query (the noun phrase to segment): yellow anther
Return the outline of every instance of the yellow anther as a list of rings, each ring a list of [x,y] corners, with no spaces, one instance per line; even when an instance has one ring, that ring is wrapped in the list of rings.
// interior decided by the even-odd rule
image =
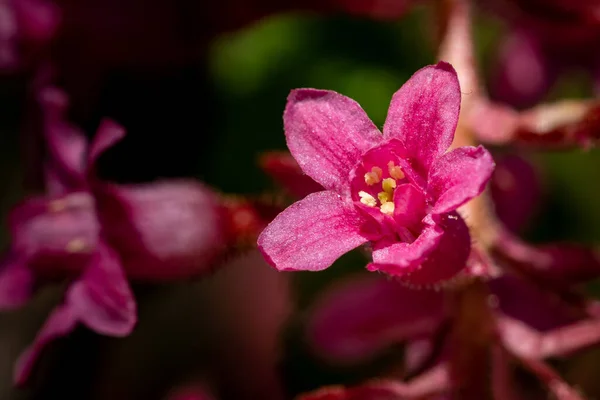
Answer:
[[[383,173],[382,169],[376,166],[373,166],[371,170],[372,173],[376,174],[379,179],[380,180],[381,180]]]
[[[375,176],[374,176],[372,172],[369,172],[364,175],[364,177],[365,183],[370,186],[371,186],[379,182],[379,179]]]
[[[378,194],[378,198],[381,204],[383,204],[392,200],[392,197],[390,193],[385,192],[381,192],[379,193]]]
[[[357,194],[359,194],[360,200],[361,203],[366,205],[370,207],[375,207],[377,203],[376,199],[371,195],[365,191],[361,191]]]
[[[63,212],[66,208],[66,203],[63,199],[59,199],[57,200],[51,201],[48,205],[49,211],[53,213]]]
[[[80,253],[87,250],[88,247],[85,240],[81,238],[76,238],[67,243],[66,247],[66,251],[70,253]]]
[[[380,211],[385,214],[388,215],[392,215],[394,211],[395,207],[393,202],[384,202],[380,207]]]
[[[396,187],[397,186],[396,181],[392,178],[387,178],[383,180],[382,185],[383,190],[391,195]]]
[[[405,176],[400,166],[395,166],[393,161],[388,162],[388,170],[391,177],[397,180],[399,179],[403,179]]]
[[[370,186],[379,183],[381,180],[383,172],[381,168],[374,166],[376,167],[372,167],[371,172],[369,172],[364,175],[365,183]]]

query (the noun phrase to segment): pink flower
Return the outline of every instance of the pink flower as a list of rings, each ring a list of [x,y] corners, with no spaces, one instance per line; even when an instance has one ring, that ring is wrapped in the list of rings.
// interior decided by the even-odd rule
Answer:
[[[60,11],[52,2],[45,0],[0,0],[0,69],[4,70],[22,66],[32,54],[49,43],[56,33],[60,20]]]
[[[378,270],[403,279],[413,284],[431,284],[451,278],[463,268],[470,251],[469,231],[456,209],[481,193],[490,177],[494,166],[491,156],[483,147],[461,147],[446,153],[453,139],[460,109],[460,89],[455,70],[446,62],[420,69],[393,97],[382,134],[356,102],[335,92],[311,89],[297,89],[290,94],[284,115],[284,124],[289,150],[304,172],[325,188],[290,206],[270,223],[258,239],[258,244],[266,259],[277,269],[287,271],[307,270],[316,271],[325,269],[344,253],[369,241],[373,249],[373,262],[366,267],[372,271]]]
[[[132,332],[137,319],[135,300],[126,278],[160,281],[187,278],[209,271],[225,246],[228,235],[228,220],[222,216],[223,210],[215,193],[201,184],[191,181],[166,181],[140,185],[115,185],[99,180],[95,172],[95,164],[100,155],[124,136],[124,129],[109,120],[103,122],[89,148],[82,133],[64,120],[67,103],[65,94],[56,89],[47,89],[42,92],[41,100],[45,115],[45,131],[50,155],[47,166],[48,195],[27,200],[13,210],[9,218],[12,240],[11,249],[0,270],[0,308],[17,307],[31,297],[35,283],[52,279],[71,279],[63,303],[52,312],[30,348],[25,351],[17,363],[15,381],[23,383],[41,350],[51,339],[70,333],[79,322],[102,335],[125,336]]]
[[[509,26],[509,31],[500,43],[498,58],[495,65],[491,90],[493,97],[516,107],[523,108],[531,107],[544,98],[562,75],[574,71],[586,71],[593,78],[598,91],[598,70],[600,60],[595,52],[589,52],[590,48],[597,48],[600,43],[600,25],[597,18],[597,1],[576,1],[560,0],[544,2],[533,2],[529,0],[492,0],[486,2],[485,6],[505,20]]]

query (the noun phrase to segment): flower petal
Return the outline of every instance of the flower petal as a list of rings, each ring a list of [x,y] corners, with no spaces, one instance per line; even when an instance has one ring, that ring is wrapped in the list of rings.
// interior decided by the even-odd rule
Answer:
[[[442,215],[438,223],[443,231],[438,245],[419,269],[402,278],[402,280],[412,285],[423,286],[436,285],[447,281],[453,278],[466,267],[468,258],[471,250],[471,239],[469,230],[463,219],[455,212],[444,215]]]
[[[522,32],[514,32],[502,43],[497,68],[491,90],[493,97],[504,103],[521,108],[530,107],[541,100],[555,80],[558,72],[555,68],[550,68],[551,64],[546,58],[541,45],[531,32],[520,31]]]
[[[19,25],[19,32],[27,40],[43,43],[51,39],[56,32],[60,22],[60,9],[57,5],[45,0],[21,0],[13,3],[17,13],[17,18]]]
[[[521,270],[547,280],[551,280],[562,285],[572,285],[600,277],[600,251],[595,248],[573,243],[553,243],[535,246],[527,243],[507,232],[502,233],[495,244],[495,253],[505,261],[517,269]]]
[[[114,121],[107,119],[102,120],[90,147],[87,162],[87,166],[90,171],[93,171],[96,162],[99,156],[111,147],[124,138],[125,134],[125,129]]]
[[[559,373],[555,370],[547,363],[540,359],[544,357],[535,358],[525,357],[520,357],[521,359],[522,365],[539,378],[544,385],[548,390],[550,398],[555,398],[561,400],[585,400],[579,389],[571,386],[570,384],[563,380]]]
[[[44,115],[44,131],[50,157],[49,164],[53,176],[59,180],[64,187],[81,188],[84,184],[85,160],[87,149],[87,140],[84,134],[78,128],[67,122],[66,115],[68,107],[68,97],[62,90],[52,87],[48,87],[40,91],[39,99]]]
[[[98,248],[93,259],[81,278],[74,282],[69,288],[66,295],[66,301],[80,321],[93,330],[101,334],[113,336],[125,336],[131,333],[137,321],[136,304],[117,255],[113,250],[102,244]]]
[[[260,161],[261,168],[274,180],[280,185],[292,196],[299,199],[307,196],[308,194],[324,190],[322,186],[316,182],[311,178],[303,173],[300,167],[293,157],[288,152],[269,152],[262,155]]]
[[[363,361],[391,345],[422,335],[433,334],[445,316],[444,299],[443,293],[429,290],[412,290],[396,282],[372,275],[342,282],[324,294],[314,305],[314,311],[308,323],[307,332],[308,341],[317,354],[335,362],[352,363]]]
[[[429,218],[428,224],[414,242],[410,243],[397,243],[373,251],[373,262],[367,266],[367,270],[385,272],[394,276],[404,276],[418,269],[427,259],[439,244],[444,231]]]
[[[33,273],[30,268],[17,257],[13,253],[9,253],[3,261],[0,267],[0,310],[16,308],[24,304],[31,296],[35,279]]]
[[[309,89],[295,89],[289,96],[284,115],[284,126],[289,150],[304,172],[327,189],[336,191],[342,194],[347,193],[350,179],[350,173],[360,159],[362,154],[382,140],[382,135],[360,106],[354,100],[332,91]]]
[[[369,270],[378,270],[392,275],[401,277],[402,281],[415,286],[425,286],[436,285],[454,277],[465,268],[471,247],[469,230],[464,221],[456,212],[440,216],[439,221],[425,228],[419,237],[409,246],[403,243],[390,246],[390,251],[386,253],[379,253],[376,257],[377,250],[373,254],[374,263],[369,266]],[[404,261],[403,257],[408,257],[408,261]],[[409,249],[412,245],[415,249]]]
[[[427,176],[426,172],[435,159],[445,152],[452,142],[459,115],[461,96],[459,84],[454,68],[448,63],[441,62],[434,66],[428,66],[416,72],[393,96],[383,130],[385,139],[396,138],[402,141],[407,151],[407,156],[413,159],[422,176]]]
[[[265,229],[258,238],[258,245],[263,255],[270,264],[281,271],[293,271],[302,270],[315,271],[322,270],[328,267],[343,254],[366,242],[366,240],[359,232],[361,221],[352,204],[346,203],[336,193],[329,191],[322,191],[308,196],[304,199],[293,204],[277,216]]]
[[[440,214],[453,211],[471,199],[479,195],[484,189],[492,174],[495,164],[489,152],[481,146],[475,147],[468,146],[455,149],[445,154],[434,162],[430,171],[428,181],[428,193],[435,202],[432,212],[434,214]]]
[[[19,28],[17,20],[17,11],[12,2],[0,2],[0,17],[3,22],[3,28],[0,32],[0,69],[7,71],[15,68],[18,66],[20,61],[16,47],[19,39]]]
[[[405,373],[411,375],[423,368],[434,357],[436,350],[436,336],[427,336],[425,337],[418,337],[407,342],[404,349],[404,359]]]
[[[511,143],[522,127],[523,123],[520,113],[514,109],[501,103],[496,103],[482,99],[474,103],[469,112],[466,116],[468,124],[480,141],[487,144],[502,144]]]
[[[53,310],[38,333],[34,341],[20,356],[16,363],[14,371],[13,379],[16,385],[23,385],[27,380],[40,354],[46,345],[53,340],[66,335],[73,331],[77,323],[77,319],[69,305],[60,305]]]
[[[129,277],[139,279],[160,281],[187,278],[211,271],[215,261],[222,253],[228,241],[229,225],[216,194],[212,189],[192,180],[172,180],[140,185],[95,185],[96,200],[105,235],[113,247],[117,250]]]
[[[426,199],[422,192],[414,186],[410,184],[404,184],[397,187],[394,192],[394,220],[400,225],[406,227],[412,227],[418,224],[422,220],[425,215],[426,205]]]
[[[557,298],[554,293],[545,292],[535,285],[513,275],[508,274],[488,282],[492,292],[497,298],[499,307],[502,313],[526,323],[529,326],[539,331],[546,331],[575,322],[579,319],[570,306],[566,305]]]
[[[31,56],[49,41],[55,33],[59,24],[59,6],[44,0],[21,0],[17,1],[3,1],[0,5],[0,16],[2,23],[2,29],[0,33],[0,68],[5,72],[15,73],[17,68],[30,67]]]
[[[75,185],[67,179],[65,179],[63,174],[61,174],[55,164],[51,162],[46,162],[43,168],[43,176],[45,187],[46,194],[53,197],[63,195],[68,193]]]
[[[516,144],[531,147],[550,149],[568,149],[576,147],[590,148],[600,137],[599,121],[600,105],[597,101],[565,99],[551,103],[538,105],[528,110],[517,112],[498,103],[478,102],[468,115],[470,125],[481,141],[493,144]]]
[[[593,345],[597,345],[600,341],[600,321],[596,318],[584,319],[575,323],[543,332],[539,332],[520,321],[498,313],[497,326],[499,335],[505,348],[523,359],[541,359],[551,357],[563,357]]]

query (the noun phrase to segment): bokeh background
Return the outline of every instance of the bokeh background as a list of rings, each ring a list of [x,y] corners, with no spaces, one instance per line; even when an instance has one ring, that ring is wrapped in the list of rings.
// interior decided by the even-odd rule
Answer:
[[[186,45],[195,55],[177,61],[145,62],[133,51],[132,62],[116,63],[88,72],[86,62],[79,62],[70,71],[79,77],[65,80],[64,86],[74,94],[71,118],[92,135],[101,117],[109,116],[126,127],[129,136],[101,159],[101,175],[118,182],[146,182],[160,177],[193,176],[228,194],[257,195],[278,190],[256,163],[263,151],[285,148],[281,117],[287,95],[292,88],[311,87],[335,90],[357,100],[377,125],[382,127],[391,95],[420,67],[435,62],[436,21],[431,7],[421,5],[397,22],[378,21],[341,14],[286,12],[247,22],[218,25],[224,14],[211,15],[210,6],[193,10],[203,15],[181,22],[181,37],[191,39]],[[139,303],[139,326],[128,339],[104,338],[81,328],[67,338],[58,340],[46,351],[27,389],[14,389],[11,383],[12,366],[18,354],[32,339],[50,309],[60,300],[61,286],[45,288],[30,304],[17,311],[0,314],[0,399],[166,399],[174,387],[199,382],[208,385],[220,399],[266,399],[291,398],[294,394],[331,383],[354,383],[363,378],[393,373],[402,352],[401,346],[362,366],[340,368],[324,365],[302,342],[302,324],[317,293],[344,275],[361,273],[365,263],[356,253],[345,257],[322,273],[278,273],[267,266],[256,252],[249,251],[203,279],[175,284],[133,286]],[[597,150],[564,152],[525,152],[513,149],[494,149],[498,153],[517,152],[533,162],[539,174],[543,196],[523,235],[533,241],[572,240],[592,244],[600,242],[600,155]],[[3,246],[7,246],[6,216],[12,205],[36,189],[36,173],[30,169],[36,158],[37,138],[21,134],[31,106],[27,83],[31,76],[26,72],[4,74],[0,80],[0,198]],[[477,13],[474,37],[482,73],[487,78],[493,70],[496,47],[507,27],[492,16]],[[600,364],[600,352],[592,350],[565,363],[556,364],[568,379],[600,397],[600,384],[594,374]],[[592,83],[576,72],[558,82],[547,99],[590,96]],[[71,48],[79,60],[94,52],[93,45],[77,43]],[[600,296],[600,285],[591,284],[590,292]],[[214,23],[204,30],[206,21]],[[153,57],[162,59],[159,50]]]

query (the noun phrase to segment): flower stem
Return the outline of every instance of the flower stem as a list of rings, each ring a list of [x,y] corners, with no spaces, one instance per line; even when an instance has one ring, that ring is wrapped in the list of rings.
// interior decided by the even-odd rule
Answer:
[[[450,396],[457,399],[473,399],[482,400],[491,398],[491,383],[488,371],[491,361],[491,349],[494,342],[492,313],[488,305],[489,292],[485,283],[477,279],[466,285],[459,286],[452,296],[454,320],[452,335],[450,366],[453,389]],[[468,114],[477,100],[480,89],[473,49],[471,12],[469,0],[441,0],[439,10],[441,33],[438,58],[452,64],[457,73],[461,89],[461,112],[452,147],[477,145],[472,131],[466,122]],[[460,208],[459,212],[468,224],[477,251],[485,254],[495,238],[500,227],[493,213],[488,190]]]
[[[473,48],[471,6],[469,0],[441,0],[439,9],[440,25],[443,31],[441,35],[438,55],[438,59],[451,63],[457,72],[462,94],[461,103],[461,112],[452,147],[470,146],[477,145],[474,134],[466,122],[469,113],[479,99],[481,90]],[[497,235],[501,228],[492,210],[489,192],[485,191],[482,195],[474,199],[458,210],[469,226],[476,245],[486,251],[496,239]]]

